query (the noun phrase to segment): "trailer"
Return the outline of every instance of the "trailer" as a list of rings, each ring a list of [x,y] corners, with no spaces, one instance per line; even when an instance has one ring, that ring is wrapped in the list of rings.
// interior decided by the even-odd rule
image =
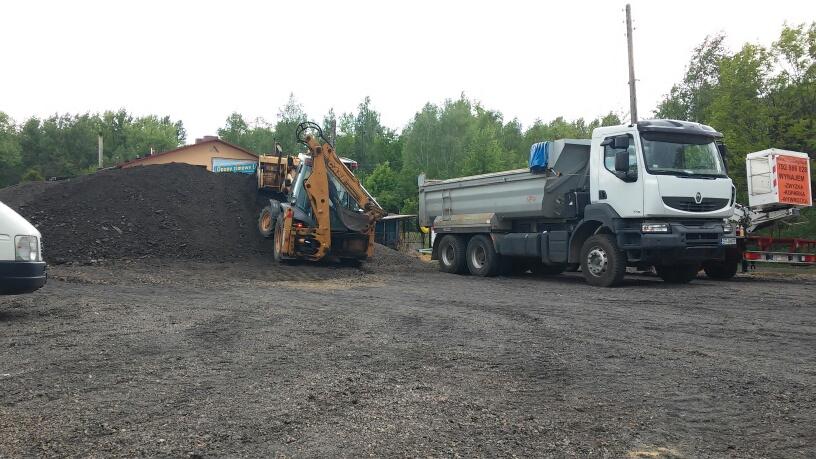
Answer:
[[[691,281],[705,262],[724,260],[726,249],[737,244],[733,226],[727,219],[733,215],[735,190],[725,168],[722,135],[707,125],[673,120],[647,120],[636,124],[596,128],[591,139],[566,139],[535,144],[531,149],[529,168],[446,180],[428,180],[423,174],[419,178],[419,224],[432,227],[437,234],[431,252],[443,272],[489,276],[512,271],[531,270],[547,274],[557,274],[579,264],[587,282],[600,287],[620,284],[628,266],[655,270],[666,282],[683,283]]]

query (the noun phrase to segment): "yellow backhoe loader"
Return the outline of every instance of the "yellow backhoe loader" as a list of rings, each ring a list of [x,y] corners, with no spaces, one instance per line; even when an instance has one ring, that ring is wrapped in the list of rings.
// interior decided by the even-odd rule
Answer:
[[[306,122],[299,125],[296,133],[298,140],[307,147],[308,152],[298,158],[285,157],[276,149],[277,155],[260,156],[259,160],[258,177],[259,189],[271,191],[274,196],[261,211],[258,225],[263,237],[274,238],[274,259],[279,262],[298,259],[318,261],[330,256],[345,260],[362,260],[373,255],[375,223],[387,214],[362,185],[337,154],[330,142],[325,139],[320,128],[314,123]]]

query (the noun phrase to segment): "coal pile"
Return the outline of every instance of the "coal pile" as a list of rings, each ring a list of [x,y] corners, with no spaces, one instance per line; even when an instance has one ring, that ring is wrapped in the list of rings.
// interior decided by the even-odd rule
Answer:
[[[98,260],[154,257],[225,261],[271,253],[271,241],[261,238],[256,229],[257,196],[254,176],[226,173],[214,174],[201,167],[182,164],[167,164],[108,170],[60,182],[29,183],[0,190],[0,199],[27,219],[41,231],[44,241],[44,256],[49,263],[84,262]]]
[[[436,271],[436,264],[425,262],[415,256],[409,255],[380,244],[375,243],[374,252],[372,256],[364,266],[366,270],[374,272],[411,272],[432,271]]]

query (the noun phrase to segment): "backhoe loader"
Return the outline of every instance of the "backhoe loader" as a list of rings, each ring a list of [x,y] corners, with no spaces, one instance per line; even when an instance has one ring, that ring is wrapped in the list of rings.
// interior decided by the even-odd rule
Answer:
[[[300,259],[311,261],[319,261],[329,256],[344,260],[362,260],[373,255],[375,223],[387,214],[361,184],[337,154],[330,142],[325,139],[320,128],[314,123],[306,122],[299,125],[296,133],[297,139],[307,147],[308,152],[297,158],[285,157],[278,151],[277,155],[259,157],[259,189],[273,190],[273,197],[261,211],[258,224],[260,233],[265,237],[274,239],[274,258],[277,262]]]

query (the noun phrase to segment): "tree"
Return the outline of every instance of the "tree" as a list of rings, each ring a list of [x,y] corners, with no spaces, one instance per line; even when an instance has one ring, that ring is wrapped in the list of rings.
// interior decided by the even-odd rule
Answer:
[[[389,212],[399,212],[402,205],[402,198],[396,186],[398,182],[398,174],[392,169],[387,161],[378,165],[365,179],[364,185],[368,191],[372,194],[383,209]]]
[[[298,142],[296,138],[297,125],[307,120],[306,114],[304,113],[302,105],[296,101],[293,93],[290,93],[289,98],[286,104],[280,108],[277,122],[274,127],[275,137],[282,147],[284,152],[289,152],[294,153],[302,150],[304,148]]]
[[[672,87],[669,93],[659,105],[655,112],[657,118],[685,120],[700,122],[708,117],[706,111],[709,106],[719,80],[721,61],[729,54],[724,45],[725,35],[721,33],[713,36],[707,36],[701,44],[695,48],[683,78],[682,82]]]
[[[242,145],[242,142],[249,131],[249,127],[242,115],[236,112],[234,112],[226,118],[225,126],[217,130],[217,135],[222,139],[228,142],[238,145]]]
[[[19,135],[13,121],[4,113],[0,111],[0,186],[6,186],[15,183],[18,176],[21,165],[21,149]]]
[[[44,179],[40,172],[35,169],[30,169],[21,176],[20,181],[23,182],[39,181],[43,181]]]

